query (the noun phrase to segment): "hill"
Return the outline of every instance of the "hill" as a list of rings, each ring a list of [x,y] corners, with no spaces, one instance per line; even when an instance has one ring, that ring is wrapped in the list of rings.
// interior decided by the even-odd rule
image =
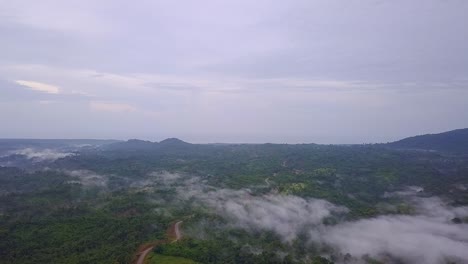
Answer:
[[[128,151],[132,152],[137,151],[141,151],[145,152],[152,151],[163,151],[179,149],[187,150],[188,147],[192,146],[192,144],[186,142],[176,138],[169,138],[158,142],[154,142],[136,139],[132,139],[127,141],[114,143],[102,147],[103,150],[112,151]]]
[[[164,140],[163,140],[158,143],[159,145],[172,146],[186,146],[191,145],[191,144],[181,140],[177,138],[168,138]]]
[[[468,128],[463,129],[459,129],[441,133],[435,134],[429,134],[410,137],[394,142],[387,144],[388,146],[398,148],[411,149],[430,150],[443,152],[460,153],[468,154]]]

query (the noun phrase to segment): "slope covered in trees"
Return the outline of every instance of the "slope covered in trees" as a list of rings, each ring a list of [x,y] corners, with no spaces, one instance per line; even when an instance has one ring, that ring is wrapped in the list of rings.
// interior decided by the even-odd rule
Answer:
[[[406,138],[392,143],[386,144],[391,147],[408,149],[431,150],[445,152],[457,153],[461,153],[468,154],[468,128],[466,128],[435,134],[428,134]]]

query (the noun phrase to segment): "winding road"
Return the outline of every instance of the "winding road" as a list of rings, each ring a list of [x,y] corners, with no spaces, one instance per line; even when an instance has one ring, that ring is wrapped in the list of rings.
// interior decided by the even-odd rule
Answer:
[[[174,241],[173,242],[180,240],[182,236],[180,230],[179,225],[180,227],[180,224],[184,221],[178,221],[175,225],[175,236],[176,236]]]
[[[144,264],[145,259],[147,255],[148,255],[150,251],[151,252],[154,247],[152,246],[143,251],[141,253],[139,256],[138,260],[137,260],[136,264]]]
[[[136,262],[136,264],[144,264],[147,256],[153,249],[154,247],[154,245],[140,252],[138,258]],[[175,242],[181,239],[182,237],[180,230],[180,224],[184,221],[177,221],[173,226],[174,229],[173,232],[175,235],[175,239],[169,242]],[[172,233],[172,226],[168,231],[167,233],[169,234]]]

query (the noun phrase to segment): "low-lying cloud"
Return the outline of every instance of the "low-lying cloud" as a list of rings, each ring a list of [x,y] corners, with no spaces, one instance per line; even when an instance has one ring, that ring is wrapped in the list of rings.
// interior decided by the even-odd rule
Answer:
[[[394,193],[393,196],[399,196],[414,208],[414,213],[410,215],[383,215],[378,217],[353,221],[343,221],[340,216],[346,214],[349,210],[344,207],[335,205],[325,200],[317,199],[306,199],[291,195],[268,194],[259,196],[252,195],[248,189],[239,190],[223,189],[217,189],[201,184],[190,184],[179,189],[179,195],[185,199],[195,198],[205,206],[213,209],[220,215],[237,227],[252,231],[273,231],[287,243],[291,242],[301,234],[306,234],[310,242],[320,246],[324,249],[329,249],[323,254],[333,256],[337,263],[363,263],[365,258],[371,258],[389,263],[420,263],[433,264],[446,263],[450,261],[468,263],[468,225],[463,223],[456,224],[451,220],[455,218],[466,219],[468,215],[468,207],[451,207],[448,202],[436,197],[418,197],[417,194],[424,190],[413,187],[401,192]],[[333,216],[339,223],[332,225],[324,225],[324,220]],[[352,257],[343,258],[348,252]]]
[[[459,260],[468,261],[468,227],[464,224],[457,225],[446,222],[441,222],[429,217],[423,216],[383,216],[373,219],[367,219],[349,223],[343,223],[328,229],[323,235],[325,242],[344,253],[349,253],[355,257],[360,257],[368,255],[377,259],[387,258],[388,255],[395,259],[403,260],[406,263],[422,263],[431,264],[444,263],[449,260]]]
[[[221,190],[208,194],[206,202],[221,214],[235,221],[239,226],[257,230],[268,230],[273,231],[282,237],[285,241],[289,242],[296,238],[298,234],[306,228],[313,228],[321,224],[324,219],[334,214],[347,212],[346,208],[337,206],[324,200],[316,199],[305,199],[295,196],[268,195],[260,196],[251,196],[248,192],[244,191]]]
[[[95,173],[95,172],[87,170],[75,170],[71,171],[65,171],[66,174],[72,177],[78,178],[77,179],[77,181],[73,181],[70,183],[75,183],[75,182],[83,185],[84,186],[90,186],[107,187],[109,179],[108,176]]]
[[[279,235],[285,242],[290,242],[294,239],[307,228],[312,228],[322,224],[324,219],[331,216],[346,213],[348,209],[333,204],[327,201],[319,199],[305,199],[300,197],[289,195],[285,196],[281,195],[270,194],[258,196],[252,195],[248,189],[237,190],[227,189],[216,189],[205,186],[203,187],[191,185],[189,188],[185,187],[178,192],[186,199],[194,198],[213,209],[220,215],[232,221],[236,226],[248,229],[252,231],[257,230],[261,230],[272,231]]]
[[[152,178],[152,182],[159,184],[172,184],[177,182],[182,177],[181,174],[177,173],[173,173],[166,171],[154,171],[156,172],[152,172],[148,175]]]
[[[74,155],[74,153],[68,152],[61,152],[57,150],[51,149],[39,149],[29,148],[25,148],[23,149],[15,150],[8,153],[11,155],[21,155],[34,162],[55,161],[55,160],[69,156]]]
[[[412,202],[417,212],[413,215],[387,215],[369,219],[365,219],[353,222],[345,222],[325,229],[322,235],[323,241],[344,253],[349,253],[356,258],[366,255],[379,259],[393,259],[409,263],[422,263],[431,264],[446,263],[450,261],[460,261],[464,263],[468,262],[468,224],[456,224],[451,221],[457,217],[463,218],[468,216],[468,207],[452,207],[438,197],[424,198],[413,197]],[[313,229],[310,233],[316,233]]]
[[[211,210],[228,221],[228,226],[244,229],[249,232],[271,231],[278,235],[284,243],[290,244],[300,237],[317,247],[325,255],[332,257],[336,263],[366,263],[365,259],[370,258],[388,263],[410,263],[443,264],[451,262],[460,263],[468,263],[468,223],[459,223],[468,220],[468,207],[454,207],[447,201],[438,197],[428,197],[421,188],[414,187],[386,195],[392,199],[402,199],[413,208],[410,215],[392,214],[352,221],[345,221],[349,209],[339,206],[322,199],[304,198],[292,195],[283,195],[272,193],[260,195],[255,195],[248,189],[237,190],[216,188],[207,184],[199,178],[164,171],[149,173],[150,178],[137,184],[143,186],[171,185],[176,188],[179,199],[191,201]],[[85,186],[107,186],[110,177],[85,170],[65,171]],[[178,203],[177,199],[170,202]],[[335,221],[325,221],[331,218]]]

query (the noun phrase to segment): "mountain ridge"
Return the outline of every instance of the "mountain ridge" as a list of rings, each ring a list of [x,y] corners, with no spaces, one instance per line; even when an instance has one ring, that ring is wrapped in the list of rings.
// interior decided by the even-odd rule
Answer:
[[[409,137],[393,142],[385,144],[388,146],[396,148],[408,149],[425,150],[445,152],[464,153],[468,153],[468,128],[463,128],[439,133],[431,134],[427,134]]]

